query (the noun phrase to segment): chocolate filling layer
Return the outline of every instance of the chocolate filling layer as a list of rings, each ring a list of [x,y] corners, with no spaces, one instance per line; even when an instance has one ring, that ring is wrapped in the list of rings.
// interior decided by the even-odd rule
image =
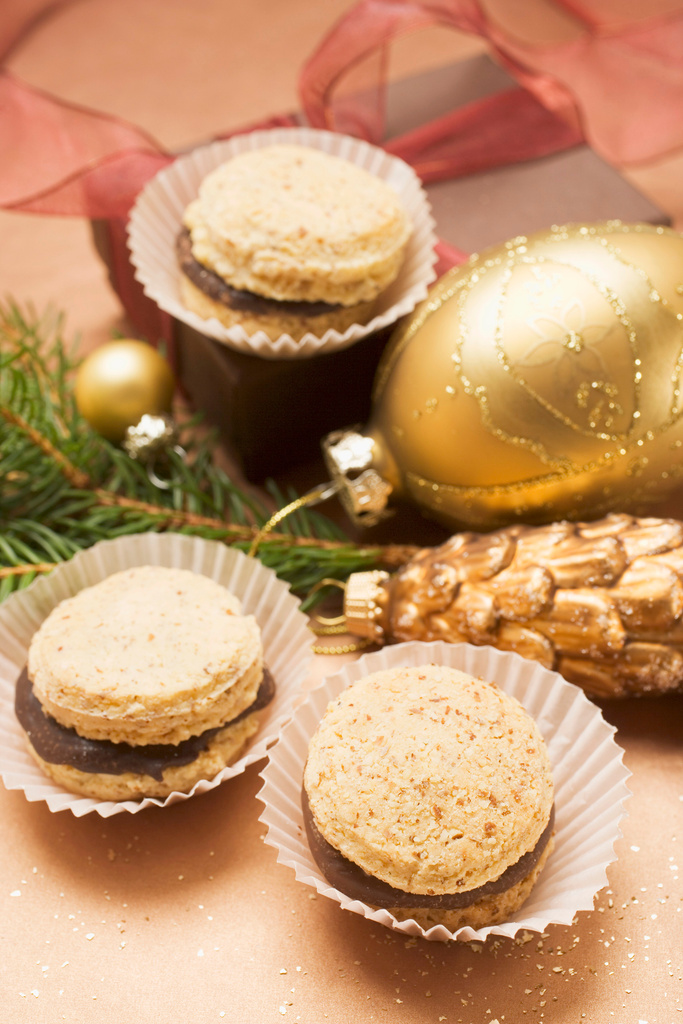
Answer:
[[[342,308],[341,306],[320,301],[316,302],[280,300],[267,298],[246,290],[235,289],[216,273],[200,264],[192,254],[191,239],[188,229],[183,228],[177,237],[176,246],[177,257],[181,270],[192,282],[195,286],[210,298],[235,310],[264,315],[281,315],[285,313],[300,316],[320,316]]]
[[[132,745],[82,737],[74,729],[63,726],[45,712],[34,692],[25,667],[17,680],[15,695],[15,713],[37,754],[47,763],[69,765],[86,773],[119,775],[129,772],[148,775],[162,782],[164,769],[190,764],[207,748],[212,738],[224,728],[265,707],[274,697],[275,684],[268,670],[264,669],[263,677],[254,702],[234,718],[218,727],[207,730],[198,736],[189,738],[177,744],[162,744]]]
[[[346,858],[325,840],[314,822],[306,791],[302,787],[302,807],[307,836],[312,855],[321,871],[330,884],[346,895],[372,906],[385,908],[402,907],[440,909],[456,909],[470,906],[484,896],[503,893],[525,878],[537,864],[552,834],[554,823],[554,804],[551,809],[550,818],[535,847],[506,869],[499,877],[473,889],[463,892],[429,895],[406,892],[368,874],[360,867]]]

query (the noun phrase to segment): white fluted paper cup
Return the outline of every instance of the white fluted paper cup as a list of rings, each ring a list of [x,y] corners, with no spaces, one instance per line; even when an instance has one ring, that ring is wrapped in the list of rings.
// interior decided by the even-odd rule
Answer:
[[[606,869],[615,858],[614,843],[621,836],[620,823],[625,814],[624,803],[630,794],[626,782],[630,773],[623,763],[623,752],[614,739],[615,729],[604,720],[601,712],[578,687],[564,680],[560,675],[514,653],[464,644],[410,642],[394,645],[365,656],[326,679],[301,703],[271,752],[262,774],[263,784],[258,796],[265,806],[260,818],[267,828],[266,842],[278,850],[278,862],[292,868],[298,879],[348,910],[399,932],[436,941],[459,940],[483,940],[491,934],[513,937],[522,930],[542,932],[550,924],[571,924],[578,911],[592,910],[595,896],[607,883]],[[439,924],[426,930],[413,920],[399,921],[387,910],[374,908],[344,895],[325,879],[313,859],[306,840],[301,805],[301,786],[309,742],[329,703],[349,684],[373,672],[398,666],[431,664],[447,665],[493,682],[523,705],[537,723],[546,743],[552,765],[555,791],[555,846],[525,904],[504,923],[477,929],[465,926],[454,932]]]
[[[238,351],[268,359],[302,358],[343,349],[367,335],[390,325],[409,313],[426,297],[428,288],[435,278],[435,232],[429,202],[419,179],[411,167],[399,158],[356,138],[323,130],[302,127],[259,130],[200,147],[181,157],[150,180],[139,195],[131,213],[128,229],[128,243],[136,276],[146,293],[161,309],[198,331]],[[315,148],[348,160],[392,185],[413,224],[413,230],[399,276],[379,297],[374,317],[366,325],[355,324],[343,332],[331,329],[319,337],[310,332],[297,342],[287,333],[272,341],[262,330],[249,335],[241,326],[226,327],[214,318],[204,319],[184,307],[180,297],[176,242],[185,208],[196,196],[201,181],[218,166],[240,153],[278,144],[298,144]]]
[[[69,809],[77,816],[94,811],[105,817],[124,811],[135,813],[151,805],[165,806],[204,792],[243,772],[247,766],[263,758],[289,717],[302,690],[311,655],[311,635],[307,619],[285,582],[255,559],[221,543],[169,532],[164,534],[144,533],[98,543],[57,567],[50,575],[36,580],[25,590],[14,593],[0,606],[0,776],[8,790],[22,790],[29,801],[45,801],[52,811]],[[173,793],[164,799],[107,801],[70,793],[45,775],[26,749],[25,736],[14,714],[15,681],[26,662],[31,637],[53,608],[62,600],[116,572],[138,565],[155,565],[186,569],[208,576],[223,585],[240,599],[245,613],[254,615],[261,629],[265,660],[277,686],[274,699],[260,714],[260,725],[241,757],[210,780],[199,780],[189,793]]]

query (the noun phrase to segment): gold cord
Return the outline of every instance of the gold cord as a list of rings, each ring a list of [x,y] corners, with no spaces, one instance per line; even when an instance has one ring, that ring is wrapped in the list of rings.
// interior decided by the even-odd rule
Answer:
[[[292,513],[305,506],[323,501],[336,492],[337,484],[326,483],[308,492],[274,513],[271,517],[257,532],[248,551],[249,556],[254,557],[264,537],[282,520]],[[310,626],[315,635],[338,635],[346,632],[345,625],[345,615],[330,617],[318,617],[319,626]],[[333,647],[323,647],[313,644],[312,648],[313,654],[341,654],[354,653],[370,645],[373,641],[367,638],[360,638],[356,641]],[[324,586],[336,586],[344,590],[346,585],[342,582],[331,578],[325,578],[317,583],[311,590],[309,596],[315,593]]]
[[[371,645],[374,642],[369,638],[360,638],[356,641],[348,644],[331,647],[325,647],[315,644],[311,648],[314,654],[329,655],[337,655],[357,652]]]
[[[318,624],[321,620],[316,617],[315,622],[310,627],[315,634],[319,636],[325,636],[340,635],[346,633],[347,629],[345,623],[343,622],[333,625]],[[341,616],[338,618],[342,619],[345,617]]]
[[[255,556],[261,542],[281,520],[304,506],[321,502],[336,492],[336,485],[327,483],[308,492],[274,513],[271,517],[258,531],[254,537],[248,553],[249,556]]]

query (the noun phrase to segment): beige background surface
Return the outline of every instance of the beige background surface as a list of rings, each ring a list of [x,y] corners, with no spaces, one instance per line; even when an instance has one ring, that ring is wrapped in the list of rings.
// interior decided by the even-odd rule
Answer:
[[[205,1024],[226,1020],[239,1024],[262,1024],[283,1019],[311,1024],[348,1021],[468,1024],[568,1023],[669,1024],[683,1019],[682,932],[683,704],[679,697],[606,706],[633,775],[629,815],[596,910],[528,941],[491,940],[484,946],[411,941],[350,914],[299,884],[261,840],[258,768],[202,797],[169,809],[109,819],[50,813],[43,804],[29,804],[21,793],[0,792],[0,1020],[9,1023]],[[29,81],[73,100],[128,117],[171,146],[188,145],[214,132],[297,107],[296,71],[334,19],[351,5],[345,0],[250,0],[88,0],[71,4],[43,26],[15,56],[11,67]],[[67,329],[81,334],[84,350],[110,337],[112,330],[125,324],[83,222],[5,214],[0,216],[0,279],[2,292],[41,308],[50,301],[67,311]],[[441,64],[481,51],[480,43],[451,32],[429,32],[397,46],[393,70],[397,76]],[[682,157],[629,175],[679,224],[683,224]],[[500,1],[490,7],[531,37],[548,38],[573,31],[571,21],[550,16],[541,0],[512,5]],[[310,682],[334,668],[335,659],[316,658]],[[19,0],[6,0],[5,12],[20,10]]]

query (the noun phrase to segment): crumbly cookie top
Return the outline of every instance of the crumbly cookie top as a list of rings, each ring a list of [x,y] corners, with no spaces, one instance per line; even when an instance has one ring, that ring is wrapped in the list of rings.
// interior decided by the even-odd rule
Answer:
[[[30,642],[27,669],[40,702],[57,720],[87,736],[131,743],[174,742],[220,724],[239,712],[253,700],[262,675],[262,653],[260,631],[254,617],[242,615],[240,601],[224,587],[199,573],[156,566],[143,566],[121,571],[61,602],[45,620]]]
[[[278,145],[241,153],[209,174],[200,185],[198,198],[188,205],[183,220],[191,233],[193,254],[200,263],[214,271],[234,287],[278,300],[319,301],[350,306],[373,299],[397,276],[412,227],[395,190],[385,181],[344,159],[305,146]]]
[[[553,800],[551,766],[539,728],[519,703],[492,683],[478,680],[450,667],[428,666],[380,671],[353,683],[329,706],[309,746],[304,783],[315,822],[324,839],[368,873],[404,891],[428,895],[471,890],[495,878],[535,846],[548,821]]]

